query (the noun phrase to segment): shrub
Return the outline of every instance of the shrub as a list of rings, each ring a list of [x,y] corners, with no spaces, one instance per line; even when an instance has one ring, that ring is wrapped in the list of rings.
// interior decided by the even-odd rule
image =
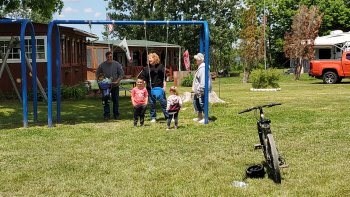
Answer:
[[[279,86],[278,81],[280,77],[280,75],[277,71],[276,69],[268,69],[266,70],[261,69],[257,70],[254,70],[251,75],[252,87],[255,88],[259,89],[266,88],[278,88]]]
[[[85,98],[85,97],[88,92],[86,86],[84,84],[80,84],[80,85],[70,87],[66,86],[61,86],[61,95],[62,99],[72,99],[77,100]]]
[[[18,96],[17,95],[14,91],[8,92],[2,92],[0,89],[0,100],[18,100]],[[22,98],[22,95],[20,91],[20,95]]]
[[[192,86],[193,78],[194,78],[192,74],[188,74],[190,75],[185,76],[181,84],[182,86],[187,87],[191,87]]]

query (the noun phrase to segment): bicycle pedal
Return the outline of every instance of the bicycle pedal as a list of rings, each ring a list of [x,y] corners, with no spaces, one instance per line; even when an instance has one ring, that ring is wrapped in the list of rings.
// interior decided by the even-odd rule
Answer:
[[[262,149],[262,145],[260,144],[255,144],[254,147],[254,149]]]

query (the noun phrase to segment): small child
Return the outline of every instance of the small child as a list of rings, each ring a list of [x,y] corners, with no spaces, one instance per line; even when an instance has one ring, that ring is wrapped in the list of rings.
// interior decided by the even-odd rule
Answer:
[[[137,79],[136,83],[136,87],[134,87],[131,91],[131,99],[134,110],[134,127],[137,127],[138,117],[140,117],[140,126],[143,126],[144,124],[144,120],[146,108],[148,101],[148,92],[144,85],[144,80],[140,79]]]
[[[170,124],[173,118],[174,118],[175,124],[174,128],[177,129],[178,127],[178,114],[180,109],[182,105],[182,101],[180,97],[179,98],[177,88],[176,86],[172,86],[169,91],[170,93],[170,95],[167,100],[167,106],[166,110],[168,111],[169,117],[168,115],[167,126],[167,130],[171,129],[170,128]]]
[[[109,97],[111,88],[111,79],[107,78],[106,79],[103,73],[100,73],[98,77],[97,81],[101,90],[102,90],[103,96],[104,97]]]

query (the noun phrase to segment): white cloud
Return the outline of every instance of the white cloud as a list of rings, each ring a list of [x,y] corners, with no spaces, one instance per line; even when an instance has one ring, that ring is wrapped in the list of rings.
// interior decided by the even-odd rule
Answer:
[[[94,18],[97,18],[102,15],[101,14],[100,12],[96,12],[94,16],[96,17]]]
[[[63,12],[68,13],[77,13],[78,11],[78,10],[71,7],[66,7],[68,8],[64,8],[63,11]]]
[[[91,8],[86,8],[85,7],[84,12],[88,13],[92,13],[93,11],[93,9]]]
[[[60,18],[65,18],[65,15],[61,14],[57,16]]]

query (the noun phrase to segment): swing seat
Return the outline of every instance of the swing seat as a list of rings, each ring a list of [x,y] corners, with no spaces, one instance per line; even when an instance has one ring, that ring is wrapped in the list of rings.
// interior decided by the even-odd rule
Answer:
[[[111,83],[107,82],[99,82],[98,84],[100,89],[102,90],[103,96],[109,96],[110,94]]]
[[[111,87],[111,83],[107,82],[99,82],[98,84],[100,89],[105,90],[110,88]]]
[[[164,92],[163,88],[159,87],[155,87],[151,89],[151,95],[158,100],[163,97],[164,93]]]

